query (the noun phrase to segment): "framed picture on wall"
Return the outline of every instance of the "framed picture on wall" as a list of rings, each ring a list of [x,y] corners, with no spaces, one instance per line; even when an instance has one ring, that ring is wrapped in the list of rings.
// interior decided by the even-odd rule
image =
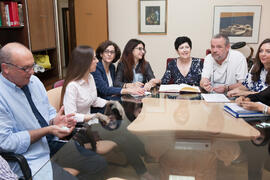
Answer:
[[[139,34],[167,34],[167,0],[138,0],[139,12],[138,10],[139,18]]]
[[[258,43],[259,30],[260,22],[261,10],[261,6],[259,5],[247,5],[243,6],[215,6],[214,9],[214,17],[213,34],[222,33],[222,34],[226,34],[229,38],[231,43],[233,43],[241,41],[245,41],[247,43]]]

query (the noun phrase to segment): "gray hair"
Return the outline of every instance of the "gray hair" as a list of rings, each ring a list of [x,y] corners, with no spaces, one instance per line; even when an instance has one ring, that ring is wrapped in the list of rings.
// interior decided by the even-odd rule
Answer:
[[[1,71],[1,67],[2,63],[7,63],[11,62],[11,54],[2,48],[0,50],[0,73]]]
[[[228,36],[224,34],[217,34],[215,35],[214,35],[212,39],[216,39],[223,38],[225,41],[225,46],[229,45],[230,43]]]

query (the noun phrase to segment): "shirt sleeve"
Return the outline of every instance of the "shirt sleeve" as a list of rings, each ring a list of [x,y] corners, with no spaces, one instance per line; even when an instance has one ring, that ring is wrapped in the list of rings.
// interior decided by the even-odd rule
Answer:
[[[75,118],[77,122],[83,122],[85,114],[77,113],[77,107],[76,102],[77,98],[78,90],[74,84],[73,83],[69,83],[66,88],[65,94],[63,99],[63,103],[65,112],[65,114],[75,113]]]
[[[30,145],[30,135],[28,131],[27,130],[23,131],[17,131],[16,129],[16,125],[13,123],[17,122],[13,119],[13,117],[4,106],[3,104],[0,104],[0,150],[17,153],[17,154],[21,154],[25,153],[28,149]]]
[[[171,73],[171,67],[170,69],[171,63],[172,61],[168,63],[166,70],[161,80],[161,84],[168,84],[168,83],[171,79],[171,75],[172,71]]]
[[[149,62],[147,62],[146,71],[146,81],[150,81],[151,79],[155,78],[153,71]]]
[[[210,54],[206,56],[204,61],[202,73],[201,77],[204,78],[208,78],[210,81],[211,75],[211,74],[213,71],[213,63],[212,59],[211,54]]]
[[[239,64],[237,65],[236,74],[236,79],[238,82],[242,82],[244,81],[248,71],[246,59],[242,54],[238,54],[240,55],[237,57],[239,61]]]
[[[121,62],[120,61],[117,67],[115,79],[114,84],[114,86],[119,87],[123,87],[124,83],[125,83],[124,80],[124,64]]]

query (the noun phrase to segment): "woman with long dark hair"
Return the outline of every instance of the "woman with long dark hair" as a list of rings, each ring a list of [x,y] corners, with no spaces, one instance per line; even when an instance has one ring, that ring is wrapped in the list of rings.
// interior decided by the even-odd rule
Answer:
[[[110,99],[115,95],[127,94],[142,95],[144,94],[144,90],[140,88],[129,88],[117,87],[113,87],[113,83],[115,80],[115,68],[114,63],[117,62],[120,57],[121,53],[121,52],[118,46],[113,42],[108,40],[101,43],[96,50],[96,57],[97,57],[99,61],[97,65],[97,68],[95,72],[92,72],[93,77],[94,77],[97,89],[98,95],[98,96],[106,99]]]
[[[114,81],[114,86],[119,87],[129,88],[130,87],[142,87],[146,90],[149,90],[156,85],[160,83],[160,79],[156,79],[149,63],[145,59],[145,52],[146,54],[145,45],[141,40],[136,39],[132,39],[127,42],[127,43],[125,47],[120,61],[117,68],[115,82]]]
[[[154,179],[147,171],[143,161],[140,158],[140,153],[138,149],[140,148],[138,144],[143,144],[138,141],[136,136],[128,132],[124,125],[120,125],[119,126],[120,131],[114,131],[114,128],[109,128],[112,121],[109,117],[99,113],[91,113],[91,106],[98,107],[104,107],[107,103],[108,105],[112,104],[116,107],[120,104],[115,101],[108,101],[97,96],[97,92],[96,88],[95,81],[91,73],[95,71],[98,61],[92,48],[87,46],[78,46],[73,50],[72,55],[72,60],[69,65],[67,72],[67,76],[65,80],[61,95],[63,104],[65,109],[65,113],[74,113],[77,122],[87,122],[94,125],[91,125],[97,128],[96,129],[103,140],[110,140],[115,142],[123,151],[127,156],[128,162],[133,166],[136,171],[138,175],[148,180]],[[102,123],[95,122],[96,117]],[[98,144],[97,142],[97,152],[98,150]]]
[[[244,96],[258,92],[259,92],[267,88],[270,83],[270,39],[265,39],[259,46],[256,56],[254,60],[254,64],[251,69],[242,85],[235,89],[228,92],[228,96]]]

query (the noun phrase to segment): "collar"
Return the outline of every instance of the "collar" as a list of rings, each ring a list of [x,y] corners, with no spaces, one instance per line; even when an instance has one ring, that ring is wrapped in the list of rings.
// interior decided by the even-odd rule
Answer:
[[[81,80],[77,80],[78,84],[80,85],[87,84],[87,82],[83,79],[79,79]],[[89,84],[91,80],[92,78],[92,77],[91,73],[89,73],[88,78],[88,82]]]
[[[4,77],[2,73],[0,73],[0,80],[6,85],[11,88],[16,89],[14,90],[20,89],[22,89],[15,84]],[[34,82],[33,81],[32,76],[31,75],[30,79],[29,84]]]

